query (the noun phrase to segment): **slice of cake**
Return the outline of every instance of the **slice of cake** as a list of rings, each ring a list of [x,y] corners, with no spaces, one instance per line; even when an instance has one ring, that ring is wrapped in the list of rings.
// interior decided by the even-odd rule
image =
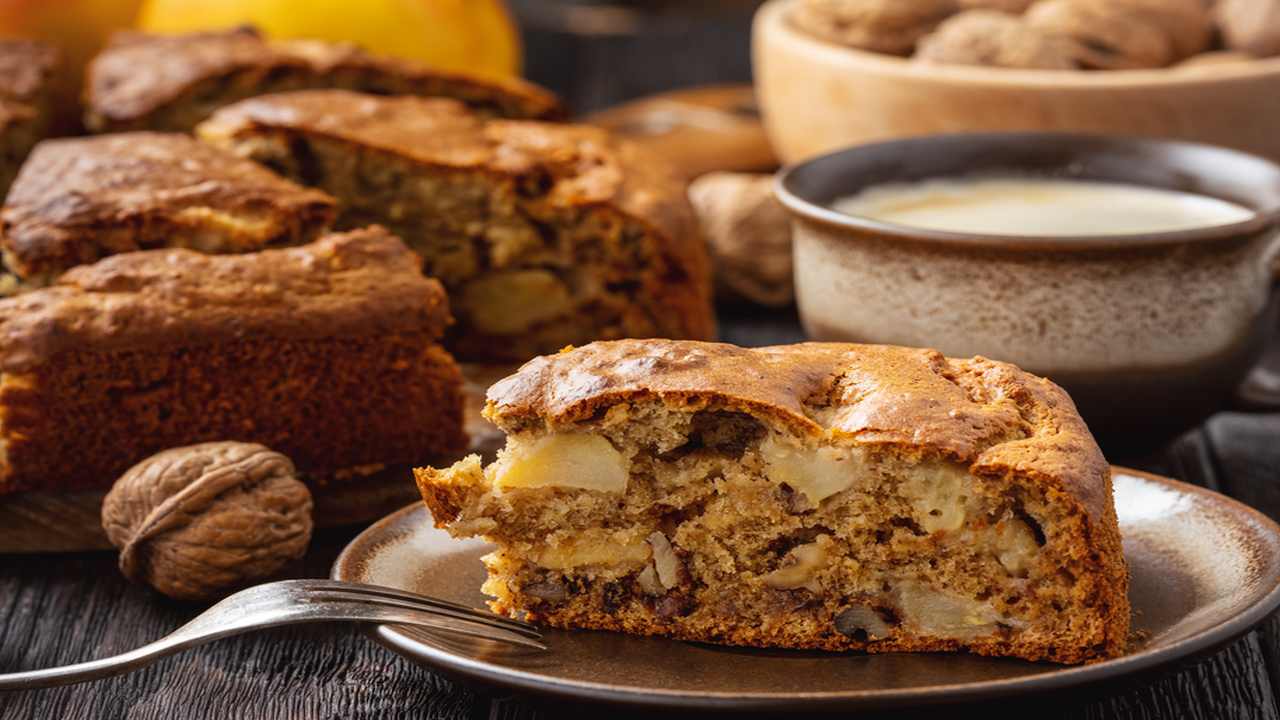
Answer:
[[[983,358],[955,361],[930,350],[844,344],[806,344],[749,350],[722,344],[652,340],[603,342],[533,360],[489,390],[486,414],[508,434],[506,447],[487,469],[474,455],[445,470],[417,469],[417,482],[436,523],[456,536],[483,536],[499,546],[486,560],[493,609],[557,627],[603,629],[736,645],[879,651],[951,651],[1076,663],[1117,656],[1125,647],[1129,617],[1127,582],[1107,464],[1067,395],[1049,381]]]
[[[339,228],[383,223],[424,257],[426,273],[445,283],[457,322],[447,343],[461,358],[490,361],[521,360],[571,344],[625,337],[710,338],[714,333],[707,254],[682,183],[665,165],[599,129],[586,126],[484,119],[453,100],[371,96],[341,91],[307,91],[254,98],[222,109],[197,129],[201,138],[262,162],[297,181],[322,188],[340,199]]]
[[[213,256],[186,250],[160,250],[122,254],[67,272],[53,286],[0,301],[0,492],[107,487],[128,467],[160,450],[206,441],[229,440],[261,443],[287,455],[303,473],[323,475],[452,455],[463,451],[461,376],[452,358],[436,343],[450,319],[442,287],[419,273],[420,261],[402,242],[378,227],[324,238],[307,246],[241,255]]]
[[[6,265],[28,285],[44,285],[67,269],[117,253],[165,247],[183,247],[210,253],[242,253],[276,245],[293,245],[312,241],[330,226],[336,213],[336,201],[322,192],[297,185],[248,160],[177,133],[140,132],[92,137],[49,140],[39,144],[23,167],[0,214],[0,240]]]
[[[52,78],[58,63],[58,54],[51,46],[33,41],[0,38],[0,200],[4,197],[23,160],[34,145],[49,134],[52,122],[53,106]]]
[[[565,111],[556,97],[545,89],[517,79],[489,78],[439,70],[406,60],[373,55],[352,44],[307,40],[269,40],[252,27],[177,35],[153,35],[134,32],[120,32],[88,66],[86,80],[86,126],[95,131],[151,129],[187,132],[219,107],[254,95],[311,88],[342,88],[380,94],[451,97],[460,100],[484,114],[503,117],[560,119]]]

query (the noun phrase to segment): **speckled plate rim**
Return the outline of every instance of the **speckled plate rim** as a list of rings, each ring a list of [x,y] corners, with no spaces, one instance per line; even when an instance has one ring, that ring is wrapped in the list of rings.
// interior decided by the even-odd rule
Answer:
[[[728,693],[711,690],[692,693],[655,687],[639,689],[602,682],[569,681],[532,672],[496,665],[421,643],[386,625],[372,626],[368,632],[376,642],[413,661],[486,685],[574,700],[662,708],[751,711],[889,709],[1059,691],[1151,671],[1204,655],[1247,633],[1280,606],[1280,525],[1250,506],[1211,490],[1150,473],[1114,465],[1112,472],[1144,479],[1182,493],[1191,494],[1252,521],[1259,534],[1268,536],[1273,574],[1260,582],[1267,590],[1241,612],[1188,637],[1111,660],[1083,666],[1068,666],[1043,674],[998,680],[936,685],[926,687],[842,692]],[[384,535],[405,516],[423,509],[416,503],[386,516],[353,539],[336,559],[330,577],[340,580],[355,578],[360,557],[385,542]]]

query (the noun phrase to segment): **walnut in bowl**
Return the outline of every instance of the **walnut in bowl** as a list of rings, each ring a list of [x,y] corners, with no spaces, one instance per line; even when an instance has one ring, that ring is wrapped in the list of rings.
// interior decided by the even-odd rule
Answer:
[[[958,0],[952,15],[942,18],[909,49],[896,55],[862,48],[807,29],[795,20],[797,11],[812,0],[770,0],[756,14],[753,52],[757,94],[768,134],[781,161],[792,163],[837,149],[875,141],[946,132],[1028,130],[1167,137],[1227,146],[1280,160],[1280,134],[1274,133],[1273,118],[1280,117],[1280,57],[1202,63],[1194,61],[1212,49],[1213,25],[1216,21],[1228,50],[1259,52],[1280,43],[1266,38],[1251,22],[1226,17],[1234,5],[1256,9],[1274,0],[1221,0],[1212,14],[1201,0],[1037,0],[1031,3],[997,0]]]

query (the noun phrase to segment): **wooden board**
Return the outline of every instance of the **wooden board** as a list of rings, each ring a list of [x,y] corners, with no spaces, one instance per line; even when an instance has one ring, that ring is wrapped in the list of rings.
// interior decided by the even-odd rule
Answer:
[[[73,552],[112,549],[101,528],[100,509],[106,489],[71,493],[30,492],[0,497],[0,554]],[[408,466],[390,467],[361,480],[314,489],[315,523],[318,528],[340,527],[373,521],[416,500],[418,495]],[[465,366],[466,377],[464,421],[472,442],[468,452],[476,452],[489,459],[503,443],[503,434],[480,416],[487,387],[514,369],[510,366]],[[443,458],[438,462],[451,463],[455,458]]]

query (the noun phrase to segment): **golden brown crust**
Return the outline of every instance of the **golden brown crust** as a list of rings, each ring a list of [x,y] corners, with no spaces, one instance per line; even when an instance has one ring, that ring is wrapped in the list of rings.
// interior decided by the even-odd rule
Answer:
[[[306,246],[242,255],[210,256],[187,250],[161,250],[122,254],[67,272],[54,286],[0,301],[0,372],[27,371],[62,353],[92,348],[99,352],[133,350],[155,351],[262,336],[292,339],[371,336],[403,332],[421,333],[439,339],[450,319],[445,294],[439,283],[420,274],[420,259],[397,238],[378,227],[330,236]]]
[[[1081,503],[1095,524],[1115,529],[1108,465],[1070,399],[1057,385],[1007,364],[981,358],[952,360],[933,350],[871,345],[816,343],[749,349],[726,344],[661,340],[621,340],[602,342],[535,359],[489,389],[486,415],[508,433],[531,422],[561,427],[590,417],[611,404],[655,395],[664,399],[695,398],[783,422],[804,435],[828,434],[862,444],[886,446],[911,455],[930,454],[969,464],[977,475],[1025,474],[1047,483]]]
[[[89,64],[86,82],[87,125],[95,129],[154,129],[189,130],[200,117],[173,125],[174,119],[192,117],[182,112],[166,120],[165,112],[188,101],[187,96],[199,87],[214,83],[235,84],[222,99],[229,102],[271,90],[271,81],[287,81],[290,88],[347,86],[391,94],[414,94],[453,97],[498,116],[557,119],[565,114],[557,98],[543,88],[515,79],[484,78],[434,69],[408,61],[372,55],[354,45],[310,40],[268,40],[250,26],[235,29],[175,35],[151,35],[129,31],[115,35],[106,49]],[[244,72],[254,76],[232,83]]]
[[[653,319],[649,330],[622,334],[705,338],[714,337],[714,318],[710,301],[710,273],[707,252],[682,183],[665,163],[598,128],[565,124],[483,119],[453,100],[404,97],[384,97],[330,90],[287,93],[253,98],[222,109],[197,129],[202,140],[252,151],[256,139],[282,135],[289,145],[296,136],[305,141],[323,139],[351,147],[353,155],[393,156],[438,175],[489,175],[515,187],[525,212],[551,222],[570,224],[594,211],[608,216],[600,224],[625,236],[595,239],[588,252],[617,252],[615,247],[634,240],[623,224],[639,225],[655,247],[646,261],[655,269],[647,275],[639,268],[625,268],[630,275],[615,279],[643,283],[634,310]],[[479,353],[463,339],[457,348],[475,358]],[[500,338],[484,338],[491,351],[505,347]],[[518,264],[508,257],[502,263]]]
[[[303,243],[314,238],[333,222],[337,201],[322,192],[297,185],[249,161],[179,134],[140,132],[93,137],[50,140],[38,144],[16,179],[0,218],[0,239],[8,266],[22,278],[49,278],[77,265],[90,263],[111,254],[161,247],[186,245],[213,252],[248,252],[272,245]]]
[[[223,109],[199,127],[199,136],[215,141],[265,129],[279,129],[327,137],[407,158],[421,164],[449,170],[477,171],[550,183],[544,197],[551,208],[576,209],[610,206],[653,227],[693,282],[706,280],[708,263],[695,218],[683,192],[684,184],[676,180],[665,163],[647,156],[638,146],[615,138],[603,129],[581,125],[483,119],[453,100],[406,97],[381,97],[336,90],[316,90],[257,97]]]
[[[1124,653],[1129,622],[1128,581],[1112,497],[1109,467],[1066,393],[1049,381],[987,358],[950,359],[933,350],[824,342],[751,349],[721,344],[660,340],[599,342],[534,360],[490,388],[485,414],[512,437],[516,452],[548,434],[603,433],[635,466],[622,502],[586,494],[546,494],[540,486],[508,497],[473,456],[447,470],[419,469],[414,474],[434,520],[456,535],[483,535],[501,548],[488,561],[493,609],[559,627],[608,629],[744,645],[879,651],[960,650],[1070,663],[1095,661]],[[992,504],[951,530],[913,523],[933,515],[898,497],[874,493],[871,506],[855,492],[835,504],[793,507],[793,491],[753,485],[764,444],[750,451],[751,424],[731,419],[743,413],[776,432],[799,434],[805,446],[852,446],[897,468],[951,467],[953,480],[926,479],[932,491],[955,497],[986,497]],[[929,577],[962,596],[994,592],[1003,612],[1015,612],[1008,631],[975,638],[925,631],[873,636],[840,630],[840,615],[851,599],[892,610],[880,621],[920,623],[902,578]],[[628,568],[605,574],[539,560],[543,539],[558,536],[561,547],[585,526],[584,516],[613,531],[633,521],[643,537],[655,526],[678,548],[674,564],[695,575],[654,588]],[[826,577],[804,595],[779,594],[749,581],[782,566],[768,559],[777,539],[804,543],[824,534],[848,543],[868,573],[891,567],[869,595],[859,579]],[[1032,544],[1047,548],[1032,570],[961,555],[990,541],[1009,506]],[[711,421],[696,433],[675,430],[669,412]],[[1008,593],[992,589],[993,578],[1011,578]],[[904,569],[923,553],[928,567]],[[698,478],[713,478],[697,496]]]

